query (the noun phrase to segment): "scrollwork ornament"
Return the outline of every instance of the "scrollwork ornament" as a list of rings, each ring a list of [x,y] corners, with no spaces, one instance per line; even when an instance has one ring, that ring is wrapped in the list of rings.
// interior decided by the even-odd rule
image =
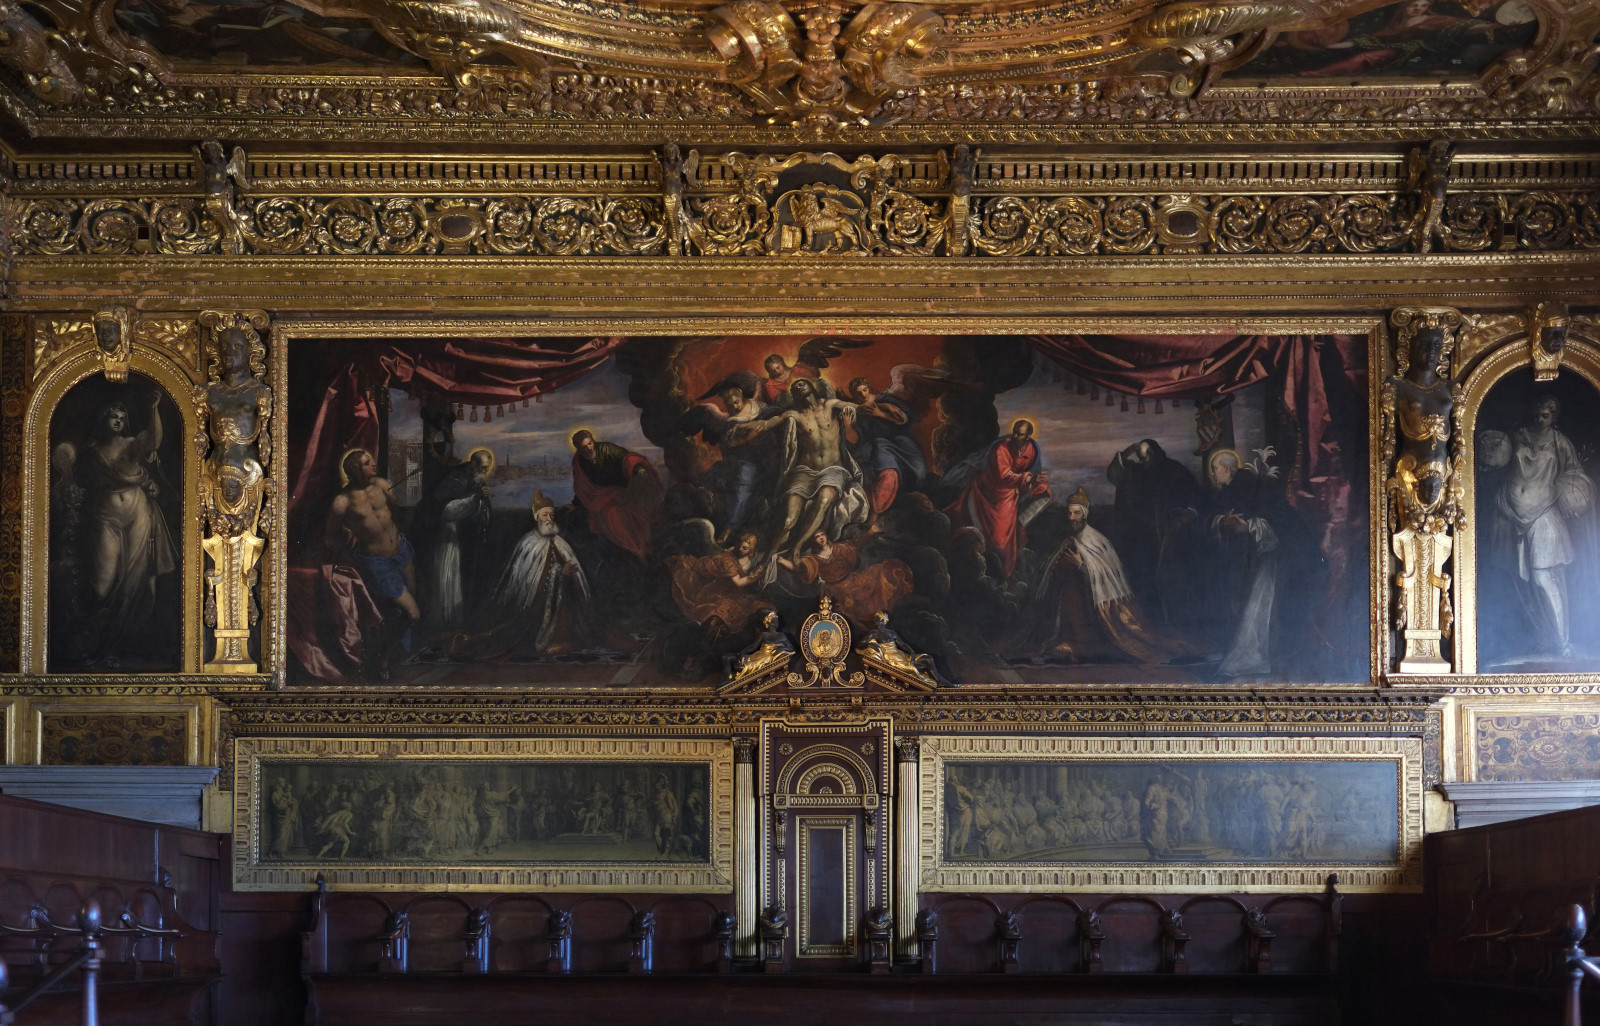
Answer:
[[[213,631],[214,651],[203,672],[229,674],[255,673],[258,667],[250,652],[250,641],[260,613],[254,594],[259,578],[257,566],[265,546],[263,513],[269,517],[273,486],[267,474],[272,454],[267,427],[272,408],[272,390],[266,383],[266,350],[260,335],[270,321],[264,311],[204,311],[198,321],[206,330],[207,384],[194,393],[195,408],[200,427],[192,441],[201,460],[201,506],[205,535],[201,545],[210,565],[206,570],[205,623]]]
[[[1398,214],[1393,199],[1369,194],[1337,197],[1332,203],[1328,221],[1335,245],[1351,253],[1392,252],[1406,248],[1411,236]]]
[[[1447,199],[1439,226],[1448,250],[1460,252],[1482,251],[1494,247],[1499,239],[1504,217],[1501,203],[1497,197],[1484,194],[1458,194]]]
[[[1463,410],[1460,389],[1450,381],[1451,354],[1464,319],[1458,310],[1442,307],[1402,307],[1392,312],[1389,323],[1397,329],[1395,356],[1397,372],[1384,383],[1382,397],[1384,466],[1392,467],[1386,486],[1394,532],[1391,546],[1402,567],[1397,574],[1396,626],[1405,644],[1396,669],[1402,673],[1448,673],[1451,664],[1441,651],[1442,641],[1450,636],[1453,624],[1449,576],[1444,572],[1453,548],[1452,531],[1463,524],[1461,416]]]

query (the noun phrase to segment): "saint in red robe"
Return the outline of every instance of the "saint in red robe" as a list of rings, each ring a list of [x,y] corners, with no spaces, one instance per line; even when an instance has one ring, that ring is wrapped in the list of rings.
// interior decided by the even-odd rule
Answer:
[[[989,548],[999,556],[1004,574],[1011,577],[1026,534],[1017,516],[1024,499],[1048,494],[1048,484],[1033,477],[1039,465],[1039,451],[1036,443],[1029,439],[1017,441],[1008,436],[994,443],[984,456],[981,467],[962,491],[958,500],[945,510],[954,516],[958,524],[974,526],[982,532]]]
[[[656,470],[645,457],[609,442],[597,444],[595,459],[587,460],[580,454],[574,455],[573,466],[574,497],[586,512],[590,529],[645,562],[653,519],[662,499],[664,490]]]

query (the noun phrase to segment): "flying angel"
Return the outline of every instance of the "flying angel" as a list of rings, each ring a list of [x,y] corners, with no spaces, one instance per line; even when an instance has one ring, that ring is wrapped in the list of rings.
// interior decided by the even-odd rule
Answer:
[[[762,363],[768,378],[761,382],[761,401],[786,406],[790,405],[788,389],[796,378],[809,378],[821,385],[822,398],[832,398],[835,391],[822,376],[821,372],[828,367],[830,360],[837,359],[847,350],[862,349],[872,345],[871,341],[848,338],[818,337],[801,344],[794,365],[788,364],[780,353],[772,353]]]

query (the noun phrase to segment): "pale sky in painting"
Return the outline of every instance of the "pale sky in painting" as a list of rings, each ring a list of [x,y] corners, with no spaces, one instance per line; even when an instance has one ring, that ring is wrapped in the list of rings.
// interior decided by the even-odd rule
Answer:
[[[527,406],[507,406],[505,415],[487,423],[472,423],[465,416],[455,424],[456,454],[463,459],[473,448],[488,447],[501,464],[511,461],[512,473],[495,472],[490,485],[491,499],[498,505],[528,505],[536,489],[561,505],[572,499],[570,466],[573,454],[569,440],[571,433],[583,427],[593,431],[599,440],[613,442],[649,458],[659,466],[664,457],[660,449],[647,441],[639,428],[639,410],[627,400],[628,380],[609,361],[599,369]],[[396,388],[390,418],[391,447],[400,440],[421,440],[420,404]],[[555,464],[549,476],[525,476],[516,470],[541,462]]]
[[[995,396],[1001,431],[1007,431],[1014,420],[1025,417],[1037,423],[1037,438],[1055,498],[1062,502],[1080,486],[1085,487],[1095,505],[1111,505],[1116,492],[1105,476],[1105,468],[1117,451],[1145,438],[1155,438],[1170,457],[1183,463],[1199,479],[1201,467],[1194,451],[1197,446],[1194,403],[1184,400],[1176,411],[1164,402],[1165,412],[1157,416],[1154,400],[1146,399],[1144,415],[1137,414],[1137,401],[1130,396],[1128,412],[1121,412],[1120,395],[1113,406],[1106,406],[1104,392],[1097,401],[1076,393],[1076,381],[1068,375],[1064,383],[1053,382],[1050,373],[1037,368],[1024,386]],[[1237,394],[1232,406],[1236,446],[1248,460],[1254,458],[1249,449],[1263,445],[1262,390],[1258,385]],[[1273,461],[1284,467],[1282,455]]]

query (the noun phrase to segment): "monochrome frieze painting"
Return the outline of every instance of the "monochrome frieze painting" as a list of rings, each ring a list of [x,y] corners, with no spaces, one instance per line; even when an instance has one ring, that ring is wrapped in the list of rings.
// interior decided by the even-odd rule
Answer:
[[[791,635],[825,596],[863,638],[883,611],[905,643],[958,683],[1292,683],[1369,681],[1367,337],[1310,334],[1183,336],[772,336],[294,340],[287,343],[287,586],[284,592],[290,679],[296,683],[703,688],[719,683],[729,659],[755,641],[769,613]]]
[[[945,762],[943,843],[945,863],[1135,863],[1392,864],[1399,859],[1398,775],[1393,761],[1178,760],[1158,762]]]
[[[702,864],[708,862],[711,833],[709,767],[705,763],[466,760],[421,761],[262,760],[258,796],[258,864],[493,865],[619,863]]]

